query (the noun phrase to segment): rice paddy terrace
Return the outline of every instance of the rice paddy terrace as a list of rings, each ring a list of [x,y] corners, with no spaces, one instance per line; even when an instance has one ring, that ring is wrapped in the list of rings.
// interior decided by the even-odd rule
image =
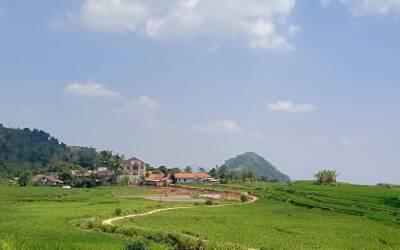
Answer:
[[[213,201],[228,206],[216,206],[197,201],[189,202],[150,200],[144,198],[165,194],[161,191],[126,187],[64,190],[56,188],[42,187],[0,187],[0,249],[123,249],[124,245],[136,239],[141,239],[149,243],[150,249],[385,249],[400,249],[400,192],[397,188],[362,186],[343,184],[336,186],[320,186],[305,182],[296,182],[292,184],[261,183],[206,186],[215,190],[249,193],[258,196],[259,200],[253,203]],[[120,208],[122,216],[128,217],[106,225],[100,222],[115,217],[116,208]],[[128,215],[142,214],[154,210],[182,206],[191,208],[166,210],[138,217],[130,217]]]

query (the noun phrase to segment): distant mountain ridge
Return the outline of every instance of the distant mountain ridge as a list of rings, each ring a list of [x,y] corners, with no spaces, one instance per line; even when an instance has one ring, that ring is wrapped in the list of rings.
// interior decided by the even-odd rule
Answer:
[[[281,172],[271,163],[266,160],[262,157],[253,152],[248,152],[226,161],[225,160],[225,164],[229,170],[233,171],[244,172],[249,172],[254,171],[258,178],[270,180],[275,180],[279,182],[290,182],[290,178],[286,175]]]

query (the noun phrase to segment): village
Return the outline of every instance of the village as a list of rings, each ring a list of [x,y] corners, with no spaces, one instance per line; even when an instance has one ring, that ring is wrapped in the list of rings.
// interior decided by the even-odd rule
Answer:
[[[129,158],[129,159],[122,161],[123,165],[122,171],[117,175],[107,167],[94,167],[94,170],[70,170],[70,177],[66,178],[57,173],[43,174],[34,175],[31,179],[32,183],[37,185],[54,186],[62,187],[66,189],[73,187],[71,183],[73,178],[80,179],[84,179],[93,183],[95,183],[89,187],[105,184],[130,185],[137,185],[155,187],[167,187],[174,184],[191,184],[196,183],[209,184],[220,183],[220,181],[204,171],[194,172],[175,168],[173,173],[171,173],[150,167],[150,165],[134,157]]]

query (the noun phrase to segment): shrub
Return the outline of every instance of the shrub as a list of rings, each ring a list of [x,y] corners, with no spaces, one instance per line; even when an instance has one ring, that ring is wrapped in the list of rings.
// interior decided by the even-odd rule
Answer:
[[[87,229],[93,229],[95,226],[93,221],[89,221],[87,224]]]
[[[135,241],[130,243],[126,245],[123,249],[126,250],[151,250],[147,242],[141,240],[137,240]]]
[[[391,198],[386,198],[384,202],[384,204],[390,206],[398,208],[400,208],[400,199],[396,197],[389,197]]]
[[[122,213],[122,212],[121,208],[116,208],[114,213],[115,213],[116,216],[120,216]]]
[[[26,171],[25,172],[21,174],[19,178],[18,183],[21,186],[26,186],[30,183],[31,173]]]
[[[241,194],[240,197],[241,202],[247,202],[248,200],[248,196],[245,194]]]
[[[209,206],[212,206],[214,204],[212,200],[208,199],[209,200],[206,200],[205,204]]]
[[[75,178],[72,182],[71,185],[76,188],[93,188],[97,186],[95,179],[87,177],[77,177],[79,178]]]
[[[336,180],[339,174],[332,170],[324,170],[317,172],[314,176],[316,179],[316,183],[320,185],[326,185],[336,183]]]

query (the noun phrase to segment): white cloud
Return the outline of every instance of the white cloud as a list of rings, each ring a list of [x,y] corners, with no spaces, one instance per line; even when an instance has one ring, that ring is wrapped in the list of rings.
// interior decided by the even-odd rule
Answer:
[[[195,130],[212,132],[217,132],[234,133],[239,132],[241,129],[239,125],[234,121],[230,120],[223,120],[214,122],[201,126],[196,126],[192,128]]]
[[[400,14],[400,0],[335,0],[347,5],[348,5],[351,11],[355,14],[359,16],[370,15],[375,15],[396,14]],[[320,0],[324,7],[328,7],[334,0]]]
[[[313,105],[309,104],[295,104],[290,101],[277,101],[279,102],[271,103],[268,105],[268,109],[271,111],[281,112],[294,113],[305,113],[312,112],[316,109],[315,108]]]
[[[216,42],[239,39],[245,41],[251,48],[270,49],[289,49],[294,48],[287,39],[292,30],[291,25],[287,20],[295,6],[297,0],[166,0],[83,0],[78,11],[66,13],[63,21],[75,23],[94,31],[105,32],[137,32],[145,35],[153,39],[165,39],[205,37]]]
[[[145,18],[147,11],[146,6],[137,1],[123,0],[84,0],[80,8],[79,12],[75,13],[67,12],[66,17],[67,21],[77,22],[84,25],[88,28],[96,31],[107,32],[115,32],[134,31],[137,27]]]
[[[235,122],[231,120],[223,120],[215,123],[216,127],[223,131],[231,133],[234,132],[239,132],[240,130],[240,126]]]
[[[98,83],[92,82],[84,83],[80,83],[76,82],[78,83],[72,83],[66,86],[65,88],[65,92],[69,94],[76,95],[95,97],[116,97],[120,95],[119,92],[113,91]]]
[[[132,112],[137,112],[145,114],[152,114],[160,110],[160,106],[158,103],[147,96],[142,96],[137,99],[133,101],[127,102],[126,102],[124,106],[116,109],[117,111]]]

